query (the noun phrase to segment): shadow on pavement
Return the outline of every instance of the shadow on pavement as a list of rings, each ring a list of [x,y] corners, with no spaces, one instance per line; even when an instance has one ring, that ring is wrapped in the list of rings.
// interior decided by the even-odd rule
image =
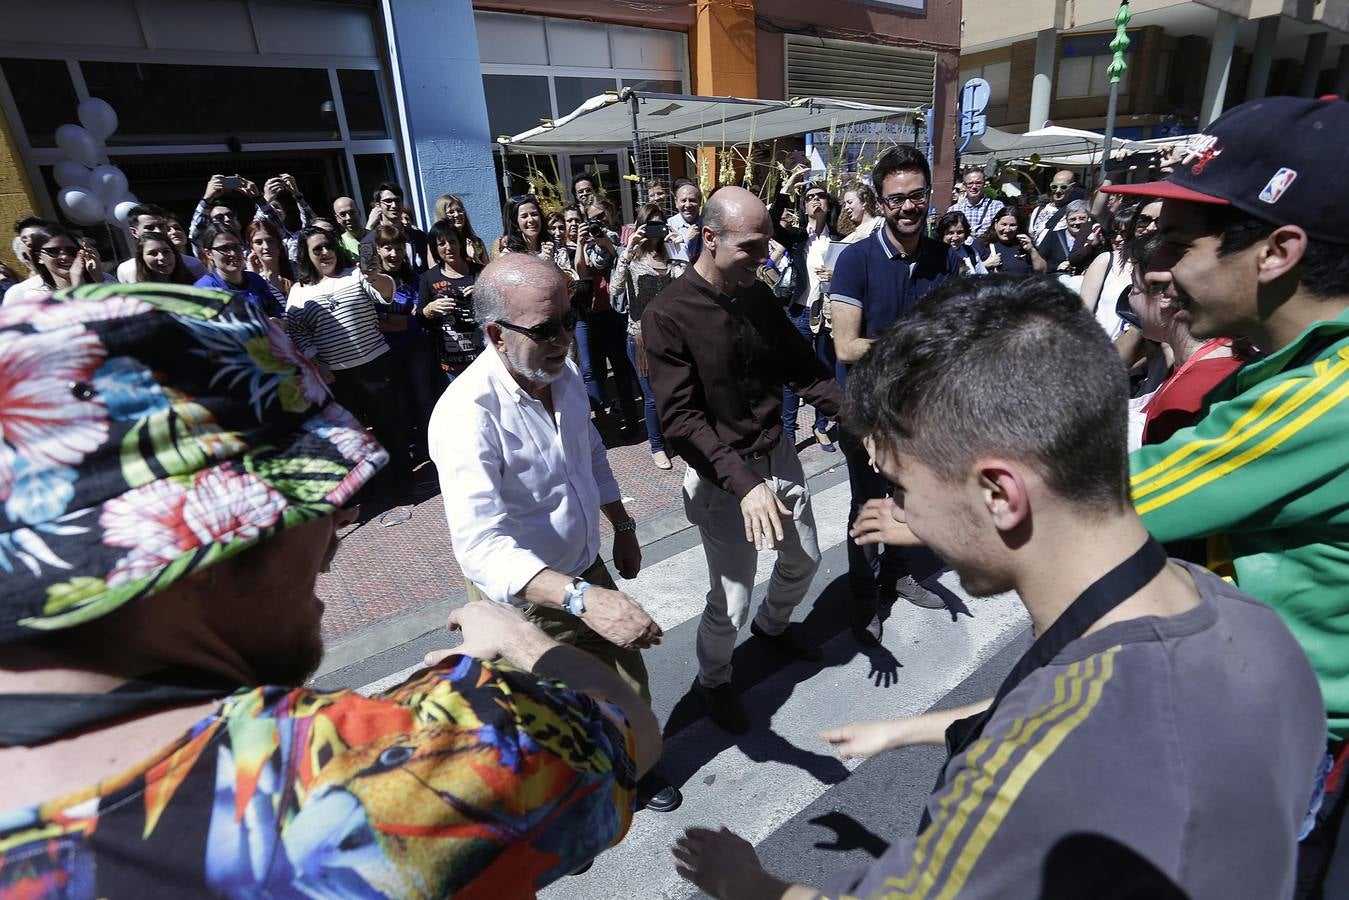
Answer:
[[[848,770],[835,755],[814,752],[796,746],[771,728],[771,720],[798,686],[826,669],[844,666],[856,655],[867,655],[872,666],[868,678],[883,688],[895,684],[901,663],[884,647],[864,648],[851,638],[851,597],[845,574],[835,579],[820,593],[801,625],[805,634],[823,646],[824,657],[815,663],[786,659],[752,636],[741,641],[733,656],[734,681],[752,727],[748,733],[739,737],[713,726],[696,741],[676,741],[677,735],[706,716],[706,709],[694,683],[673,707],[665,726],[666,750],[657,768],[674,785],[682,786],[716,756],[734,744],[747,756],[757,762],[775,761],[803,769],[823,784],[835,784],[848,777]],[[833,638],[848,631],[848,639],[831,643]]]

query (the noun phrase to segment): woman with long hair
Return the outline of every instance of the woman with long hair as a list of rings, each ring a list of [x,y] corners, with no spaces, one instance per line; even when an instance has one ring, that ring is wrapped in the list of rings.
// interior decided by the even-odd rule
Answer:
[[[480,268],[486,265],[489,259],[486,245],[473,229],[462,198],[453,194],[443,194],[437,201],[435,207],[435,222],[448,221],[455,229],[464,250],[464,258]]]
[[[36,273],[42,279],[43,287],[34,292],[53,291],[88,284],[115,281],[101,269],[101,259],[93,242],[79,234],[54,224],[33,237],[29,250],[29,256]]]
[[[183,257],[196,257],[196,252],[188,235],[188,231],[180,217],[171,212],[166,218],[165,232],[169,238],[175,250]]]
[[[860,180],[851,183],[846,187],[842,195],[843,215],[839,217],[841,225],[845,216],[852,227],[842,240],[846,243],[853,243],[870,236],[885,220],[880,214],[876,195],[871,186]]]
[[[617,260],[610,283],[611,301],[616,312],[628,314],[627,354],[637,376],[644,400],[644,414],[650,451],[655,465],[664,470],[672,469],[655,406],[641,331],[641,318],[647,304],[673,280],[683,274],[686,263],[669,258],[665,244],[669,231],[664,212],[658,205],[649,203],[643,206],[636,217],[633,233]]]
[[[970,225],[968,219],[962,211],[950,210],[939,218],[934,231],[934,237],[945,243],[955,251],[963,266],[967,275],[983,275],[989,273],[975,247],[965,242],[970,234]]]
[[[374,239],[380,271],[394,281],[394,291],[388,306],[378,307],[380,329],[400,370],[400,386],[407,391],[408,429],[412,439],[414,460],[429,459],[426,428],[433,408],[447,382],[436,364],[432,342],[418,315],[419,279],[407,257],[403,231],[388,225],[378,225],[374,231]]]
[[[1006,205],[995,217],[987,231],[976,240],[975,248],[988,272],[1008,274],[1042,273],[1047,267],[1028,231],[1025,218],[1014,206]]]
[[[540,204],[532,194],[513,196],[506,204],[503,211],[503,234],[494,248],[494,255],[510,252],[526,252],[541,255],[542,245],[545,239],[543,230],[544,222]],[[545,257],[551,261],[551,255]]]
[[[471,262],[465,255],[459,230],[446,218],[435,223],[428,232],[428,251],[435,265],[420,277],[417,312],[436,341],[440,368],[450,380],[463,372],[480,353],[484,345],[482,330],[474,314],[472,299],[473,285],[482,267]]]
[[[166,283],[192,285],[195,280],[187,268],[172,241],[166,234],[149,232],[141,234],[135,249],[135,259],[136,281],[147,283]]]
[[[297,282],[288,295],[285,322],[291,338],[300,353],[315,362],[338,402],[371,428],[390,456],[390,467],[377,480],[395,491],[409,486],[412,472],[407,426],[406,397],[400,381],[400,370],[380,327],[379,309],[389,307],[397,290],[394,279],[380,271],[382,264],[375,261],[366,272],[355,266],[332,231],[311,226],[299,233],[301,254],[296,261]]]
[[[208,272],[196,280],[195,286],[227,291],[244,298],[270,317],[281,318],[285,313],[267,281],[257,274],[246,270],[246,248],[238,233],[223,223],[211,222],[200,232],[199,243]]]
[[[248,251],[248,269],[263,278],[282,309],[295,279],[293,264],[281,234],[274,224],[266,219],[252,221],[246,228],[244,237]]]
[[[1108,231],[1107,248],[1093,259],[1084,273],[1080,293],[1084,303],[1112,340],[1118,338],[1125,328],[1125,321],[1117,312],[1122,298],[1131,289],[1134,259],[1128,248],[1133,232],[1137,210],[1132,207],[1121,207],[1112,214]]]

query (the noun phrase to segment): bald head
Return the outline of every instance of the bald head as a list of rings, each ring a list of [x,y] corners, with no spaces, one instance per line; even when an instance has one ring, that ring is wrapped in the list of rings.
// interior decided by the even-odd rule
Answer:
[[[717,190],[709,199],[703,210],[701,230],[704,248],[694,265],[697,272],[713,286],[727,293],[754,284],[757,269],[767,257],[772,228],[768,210],[754,194],[742,188],[729,186]]]
[[[360,224],[358,208],[353,198],[347,197],[340,197],[333,202],[333,214],[339,226],[345,231],[354,232]]]
[[[712,231],[714,235],[720,236],[764,229],[771,233],[771,223],[767,208],[759,198],[743,187],[727,186],[716,191],[707,202],[703,210],[703,227]]]
[[[513,321],[525,310],[566,302],[566,287],[560,272],[555,265],[529,253],[518,252],[500,255],[485,267],[475,282],[473,297],[476,318],[483,325],[499,319]]]

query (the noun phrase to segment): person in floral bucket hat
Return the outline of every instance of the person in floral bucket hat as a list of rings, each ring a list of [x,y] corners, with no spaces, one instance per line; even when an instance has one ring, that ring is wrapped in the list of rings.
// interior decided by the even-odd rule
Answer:
[[[477,603],[450,616],[464,643],[400,685],[374,697],[301,689],[323,655],[315,581],[338,548],[337,530],[355,519],[344,505],[388,460],[386,452],[330,397],[315,368],[292,347],[283,327],[227,293],[185,286],[94,285],[0,308],[0,897],[369,896],[528,897],[621,839],[631,820],[637,777],[659,757],[661,736],[651,711],[611,672],[579,651],[558,645],[509,608]]]

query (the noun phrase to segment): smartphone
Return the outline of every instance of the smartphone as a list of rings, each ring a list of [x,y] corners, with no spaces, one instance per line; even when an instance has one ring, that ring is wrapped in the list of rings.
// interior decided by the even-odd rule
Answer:
[[[359,244],[360,269],[363,271],[370,271],[374,266],[375,258],[377,254],[376,248],[372,242],[363,242]]]
[[[643,230],[644,236],[648,239],[659,239],[663,240],[669,233],[668,225],[662,222],[650,222],[643,225]]]
[[[239,190],[242,185],[242,178],[238,175],[233,175],[223,177],[223,186],[225,190]]]

